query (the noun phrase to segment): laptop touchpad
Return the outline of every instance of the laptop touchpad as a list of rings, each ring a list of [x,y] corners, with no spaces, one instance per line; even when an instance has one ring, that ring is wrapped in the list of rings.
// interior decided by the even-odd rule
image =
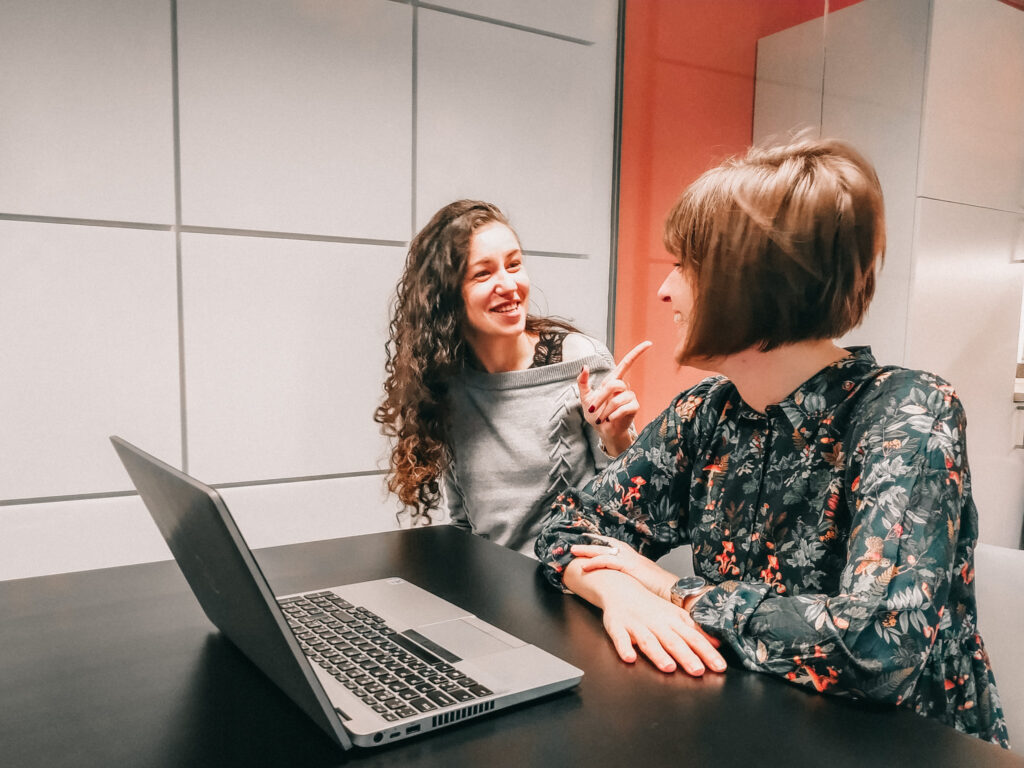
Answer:
[[[506,650],[513,646],[483,631],[463,620],[459,619],[432,625],[416,627],[418,632],[462,659],[470,659]]]

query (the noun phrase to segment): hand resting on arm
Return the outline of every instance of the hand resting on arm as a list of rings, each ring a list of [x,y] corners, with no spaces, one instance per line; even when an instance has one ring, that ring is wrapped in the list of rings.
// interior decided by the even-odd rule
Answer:
[[[675,672],[678,663],[687,674],[700,677],[707,667],[718,672],[725,671],[726,663],[716,649],[719,642],[706,634],[685,611],[659,595],[629,573],[599,565],[595,569],[593,559],[578,555],[565,569],[562,582],[576,594],[602,609],[604,626],[620,658],[627,663],[635,663],[637,656],[634,644],[660,670],[667,673]],[[669,588],[676,579],[652,562],[630,549],[637,559],[648,563],[637,562],[635,570],[650,579],[652,584],[665,582],[665,578],[656,571],[671,578]],[[572,549],[602,549],[606,558],[608,547],[578,545]]]

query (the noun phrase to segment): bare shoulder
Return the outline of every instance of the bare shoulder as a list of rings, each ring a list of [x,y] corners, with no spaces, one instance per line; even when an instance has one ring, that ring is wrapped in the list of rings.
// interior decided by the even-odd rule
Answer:
[[[570,333],[564,338],[562,349],[562,359],[566,362],[583,358],[597,354],[604,356],[610,356],[607,348],[600,341],[581,333]]]

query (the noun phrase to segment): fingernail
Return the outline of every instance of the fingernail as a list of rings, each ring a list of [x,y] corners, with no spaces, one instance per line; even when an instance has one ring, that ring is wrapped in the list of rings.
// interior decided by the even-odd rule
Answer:
[[[716,660],[711,663],[713,671],[720,672],[725,670],[727,666],[723,660]]]
[[[595,422],[595,424],[600,424],[602,421],[599,417]]]
[[[590,406],[588,410],[589,413],[593,413],[595,411],[596,407],[594,406]]]

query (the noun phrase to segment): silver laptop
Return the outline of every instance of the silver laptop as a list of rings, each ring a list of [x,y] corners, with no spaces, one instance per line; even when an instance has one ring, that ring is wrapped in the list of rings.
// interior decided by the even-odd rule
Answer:
[[[313,590],[300,594],[275,597],[220,495],[215,490],[151,456],[118,437],[110,437],[116,451],[208,618],[341,747],[381,745],[476,717],[577,685],[584,672],[514,637],[450,603],[402,579],[392,578]]]

